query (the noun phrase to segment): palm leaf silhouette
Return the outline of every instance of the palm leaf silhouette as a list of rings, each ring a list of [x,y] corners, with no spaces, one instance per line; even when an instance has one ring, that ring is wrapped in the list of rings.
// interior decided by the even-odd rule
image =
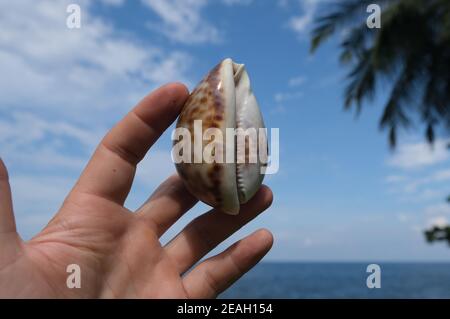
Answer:
[[[395,148],[398,128],[408,128],[414,123],[419,123],[425,128],[424,135],[431,144],[434,140],[436,127],[440,126],[450,132],[450,0],[381,0],[377,2],[382,8],[381,18],[382,24],[381,29],[369,29],[365,21],[368,15],[366,8],[373,0],[344,0],[334,6],[329,13],[316,19],[311,41],[311,52],[315,52],[321,44],[335,34],[345,30],[340,46],[340,62],[350,69],[347,78],[348,82],[346,87],[344,105],[346,109],[354,108],[358,115],[365,101],[370,102],[380,90],[389,90],[389,95],[379,122],[380,130],[388,129],[389,145]]]

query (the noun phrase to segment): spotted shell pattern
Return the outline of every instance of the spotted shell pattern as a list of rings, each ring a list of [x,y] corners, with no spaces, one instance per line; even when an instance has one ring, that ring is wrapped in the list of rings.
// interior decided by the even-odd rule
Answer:
[[[243,64],[236,64],[229,58],[224,60],[212,69],[191,93],[182,110],[177,123],[177,128],[183,127],[188,129],[191,134],[191,142],[194,143],[194,120],[202,120],[202,132],[210,128],[216,128],[222,130],[225,143],[222,148],[216,148],[216,152],[223,149],[223,154],[215,154],[226,158],[227,152],[233,152],[236,157],[237,152],[235,143],[228,145],[225,132],[226,128],[265,128],[263,120],[257,103],[250,86],[250,81]],[[200,200],[226,213],[234,215],[239,213],[240,205],[248,201],[258,190],[264,177],[260,169],[264,164],[258,159],[257,163],[208,163],[203,160],[201,163],[180,163],[176,164],[177,171],[184,181],[188,190]],[[203,139],[203,147],[210,142]],[[248,146],[246,142],[246,154],[247,156]]]

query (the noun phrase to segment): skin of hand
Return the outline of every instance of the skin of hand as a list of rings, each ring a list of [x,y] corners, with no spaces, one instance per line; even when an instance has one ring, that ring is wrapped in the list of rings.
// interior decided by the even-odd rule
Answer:
[[[133,212],[123,206],[131,187],[137,165],[166,128],[175,120],[188,96],[188,92],[184,84],[172,83],[159,88],[147,96],[118,123],[101,141],[77,182],[64,201],[61,208],[44,229],[29,241],[23,241],[17,233],[13,212],[11,192],[6,167],[0,159],[0,297],[21,298],[214,298],[255,265],[271,248],[274,239],[269,231],[261,229],[242,239],[219,254],[198,263],[211,250],[245,224],[269,207],[272,201],[272,193],[268,187],[262,186],[253,199],[243,206],[239,215],[231,216],[212,210],[194,219],[176,236],[163,247],[159,241],[161,235],[198,201],[187,191],[177,174],[167,178],[137,211]],[[69,274],[66,267],[71,264],[79,264],[81,272],[81,288],[68,288],[66,282]]]

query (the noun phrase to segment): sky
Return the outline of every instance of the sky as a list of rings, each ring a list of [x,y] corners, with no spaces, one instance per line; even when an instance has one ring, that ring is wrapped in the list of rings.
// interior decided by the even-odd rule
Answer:
[[[438,139],[432,150],[415,130],[401,134],[398,148],[393,152],[389,150],[386,134],[377,128],[385,96],[381,94],[356,118],[354,114],[343,110],[343,95],[346,71],[338,62],[338,38],[325,44],[312,56],[309,51],[310,34],[314,17],[325,12],[330,5],[324,0],[131,0],[14,1],[0,0],[0,154],[9,170],[18,229],[23,238],[29,239],[43,228],[59,207],[103,135],[143,97],[161,84],[179,80],[192,89],[211,68],[226,57],[245,64],[267,127],[280,129],[280,171],[265,178],[265,182],[274,191],[274,201],[271,208],[226,241],[213,252],[217,252],[241,237],[261,227],[271,230],[276,241],[265,261],[450,261],[450,248],[444,243],[429,245],[424,241],[423,230],[430,225],[445,223],[450,217],[450,206],[445,201],[450,189],[450,156],[444,139]],[[125,206],[133,210],[142,204],[160,182],[175,171],[170,155],[170,128],[139,165],[134,185]],[[207,210],[208,206],[200,203],[188,213],[161,239],[165,242],[177,233],[189,220]],[[70,29],[66,27],[67,7],[72,2],[81,7],[81,29]]]

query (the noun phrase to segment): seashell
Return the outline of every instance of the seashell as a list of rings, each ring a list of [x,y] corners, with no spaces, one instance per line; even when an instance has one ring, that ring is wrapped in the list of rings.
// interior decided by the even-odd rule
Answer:
[[[249,163],[248,155],[251,150],[259,155],[260,144],[267,152],[267,139],[265,130],[258,130],[265,127],[262,116],[256,99],[252,91],[248,75],[243,64],[236,64],[228,57],[213,68],[191,93],[182,110],[177,123],[177,128],[187,128],[191,134],[191,141],[194,145],[190,150],[189,158],[194,160],[190,163],[183,162],[175,164],[178,172],[190,192],[200,200],[226,213],[234,215],[239,213],[240,204],[246,203],[257,191],[261,185],[264,175],[261,170],[267,163],[266,153]],[[202,120],[201,125],[203,134],[209,128],[215,128],[221,131],[223,139],[214,143],[215,147],[211,154],[216,158],[224,158],[223,162],[214,161],[214,162],[207,161],[203,158],[195,163],[195,140],[194,134],[195,124],[197,120]],[[247,130],[249,128],[255,128],[263,144],[255,143],[245,143],[245,147],[240,147],[233,135],[234,144],[227,135],[226,128]],[[204,149],[210,141],[203,138],[201,144]],[[225,161],[231,153],[236,161],[232,162]],[[246,159],[245,164],[236,160],[243,155]]]

